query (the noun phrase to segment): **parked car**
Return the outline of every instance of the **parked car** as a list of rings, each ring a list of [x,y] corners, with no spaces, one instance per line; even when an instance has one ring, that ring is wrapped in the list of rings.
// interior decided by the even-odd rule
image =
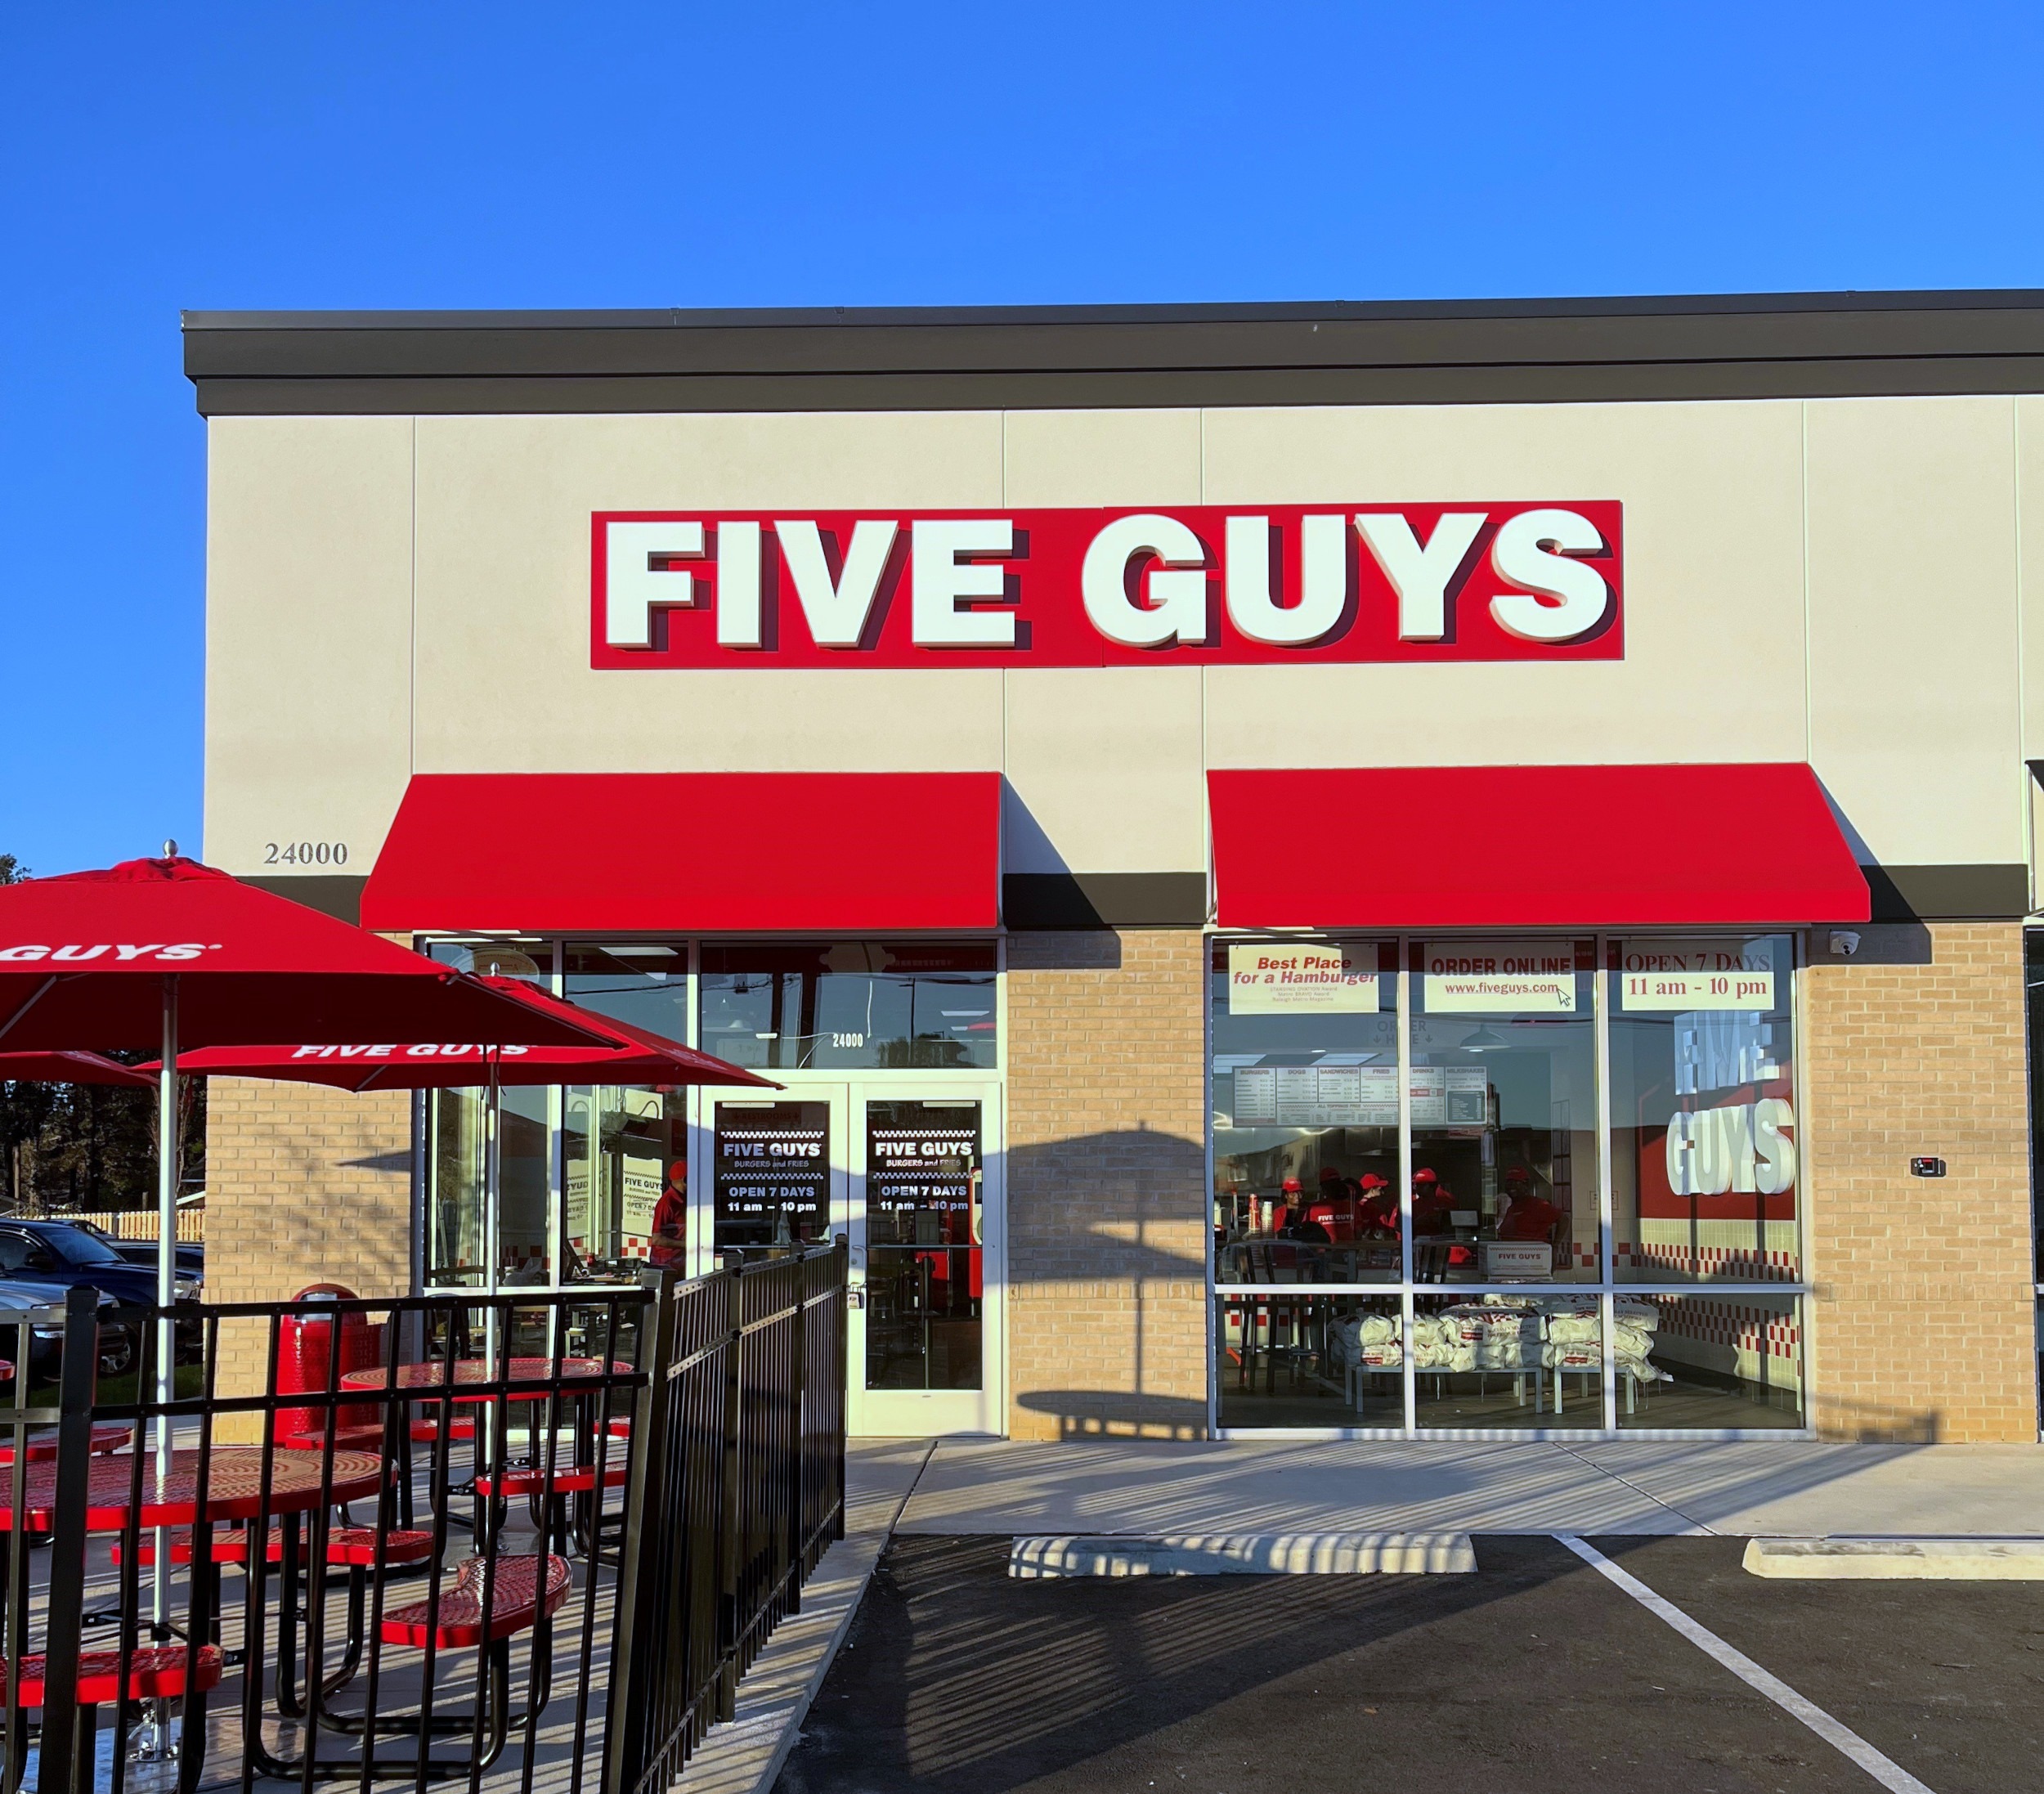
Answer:
[[[9,1280],[0,1282],[0,1359],[14,1365],[20,1354],[20,1325],[26,1320],[29,1326],[28,1361],[34,1381],[54,1382],[61,1363],[66,1285],[36,1280]],[[118,1320],[120,1305],[111,1294],[103,1294],[100,1301],[99,1367],[102,1375],[119,1375],[133,1368],[139,1344],[132,1327]]]
[[[156,1239],[124,1239],[112,1235],[96,1222],[81,1220],[68,1222],[96,1236],[129,1262],[146,1267],[153,1272],[157,1263],[159,1247]],[[178,1274],[203,1285],[204,1256],[204,1243],[179,1242],[174,1249]]]
[[[155,1270],[129,1261],[100,1237],[76,1223],[9,1217],[0,1220],[0,1293],[17,1294],[29,1303],[63,1305],[68,1289],[82,1285],[94,1287],[110,1305],[153,1304],[157,1294]],[[101,1370],[105,1375],[120,1375],[133,1366],[140,1347],[132,1326],[101,1322]],[[178,1328],[179,1356],[184,1357],[197,1347],[199,1332],[195,1318]],[[181,1273],[177,1280],[177,1302],[195,1303],[200,1293],[199,1281]],[[32,1361],[39,1372],[45,1361],[39,1357]],[[53,1353],[60,1325],[49,1348]]]

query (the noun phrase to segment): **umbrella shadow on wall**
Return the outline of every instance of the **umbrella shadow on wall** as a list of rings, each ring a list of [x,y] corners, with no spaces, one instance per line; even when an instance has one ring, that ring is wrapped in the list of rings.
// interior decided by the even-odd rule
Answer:
[[[1207,1430],[1207,1196],[1204,1142],[1168,1132],[1140,1128],[1086,1134],[1009,1150],[1006,1164],[1008,1357],[1013,1405],[1025,1413],[1050,1415],[1060,1437],[1204,1437]]]

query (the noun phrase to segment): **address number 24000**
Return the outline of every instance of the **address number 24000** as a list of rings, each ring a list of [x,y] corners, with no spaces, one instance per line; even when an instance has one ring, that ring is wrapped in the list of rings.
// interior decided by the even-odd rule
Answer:
[[[345,842],[302,841],[267,841],[263,862],[265,865],[343,867],[348,863],[348,848]]]

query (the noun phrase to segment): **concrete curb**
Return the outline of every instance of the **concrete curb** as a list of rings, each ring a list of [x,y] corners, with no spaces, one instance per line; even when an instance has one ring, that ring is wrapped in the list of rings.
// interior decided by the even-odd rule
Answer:
[[[1816,1538],[1755,1538],[1748,1541],[1743,1558],[1744,1568],[1757,1576],[1790,1579],[2044,1581],[2044,1537],[1898,1538],[1842,1536]]]
[[[1147,1536],[1018,1536],[1011,1545],[1008,1574],[1017,1578],[1231,1575],[1467,1574],[1477,1569],[1472,1545],[1467,1533],[1304,1532],[1284,1534],[1190,1534]]]
[[[870,1577],[930,1455],[927,1450],[899,1499],[880,1507],[881,1523],[871,1523],[872,1503],[865,1504],[869,1522],[829,1548],[802,1590],[802,1611],[781,1622],[741,1684],[733,1720],[712,1726],[673,1786],[676,1794],[764,1794],[772,1788],[800,1735],[800,1726],[847,1633]]]

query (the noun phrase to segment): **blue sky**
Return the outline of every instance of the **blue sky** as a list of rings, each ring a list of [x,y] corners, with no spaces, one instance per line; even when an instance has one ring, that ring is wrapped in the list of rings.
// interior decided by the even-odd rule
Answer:
[[[303,4],[61,7],[21,0],[0,28],[0,847],[50,872],[200,840],[204,436],[181,371],[178,308],[970,303],[1470,296],[2044,285],[2044,110],[2035,103],[2044,11],[2033,5],[1127,5],[765,7]]]

